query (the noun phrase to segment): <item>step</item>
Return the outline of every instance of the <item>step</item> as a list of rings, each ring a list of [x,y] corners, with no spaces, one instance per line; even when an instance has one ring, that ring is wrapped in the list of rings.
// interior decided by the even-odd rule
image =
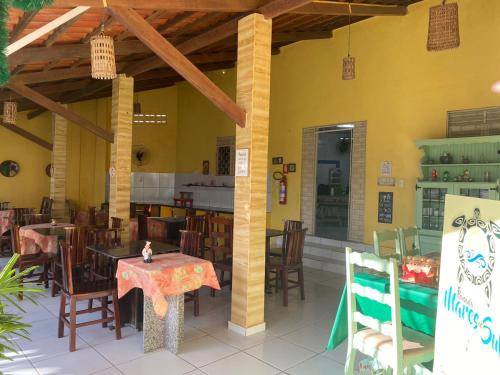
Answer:
[[[323,245],[315,243],[306,242],[304,245],[304,254],[312,255],[331,259],[335,259],[341,261],[345,259],[345,248],[333,247],[327,245]]]
[[[324,257],[308,254],[304,254],[302,259],[304,266],[316,269],[330,272],[342,275],[345,275],[345,261],[342,261],[335,259]]]

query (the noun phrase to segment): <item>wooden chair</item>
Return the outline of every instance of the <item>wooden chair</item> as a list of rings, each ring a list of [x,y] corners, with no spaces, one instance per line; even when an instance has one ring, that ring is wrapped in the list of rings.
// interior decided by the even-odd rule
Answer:
[[[115,334],[117,340],[121,339],[121,324],[119,311],[118,296],[115,280],[88,281],[79,279],[74,275],[74,271],[77,265],[75,261],[79,257],[76,250],[69,242],[60,242],[62,270],[62,288],[60,304],[58,331],[58,338],[64,337],[64,326],[66,325],[69,329],[69,348],[70,352],[76,351],[76,329],[85,326],[101,323],[103,328],[106,328],[108,323],[114,321],[115,323]],[[100,307],[77,310],[77,302],[81,300],[90,301],[94,299],[98,299],[102,302]],[[101,311],[101,319],[97,319],[80,323],[77,323],[76,317],[81,314],[98,312]],[[112,297],[113,311],[108,308],[108,297]],[[66,314],[66,299],[68,298],[70,302],[70,311]]]
[[[186,217],[186,231],[192,231],[199,232],[203,234],[202,246],[201,255],[200,257],[204,259],[205,257],[205,252],[208,248],[204,242],[208,236],[206,235],[208,231],[206,223],[208,219],[206,215],[193,215]]]
[[[81,279],[85,278],[85,273],[89,279],[90,257],[86,249],[88,236],[86,227],[80,227],[76,226],[74,227],[68,227],[64,228],[65,232],[65,242],[71,247],[74,258],[72,263],[76,269],[73,270],[73,274]],[[63,264],[59,253],[59,257],[54,260],[52,271],[53,276],[52,291],[52,297],[54,297],[63,286],[62,269]]]
[[[283,231],[286,232],[292,231],[294,230],[298,230],[302,229],[303,223],[302,221],[289,220],[285,220],[284,225]],[[281,257],[282,255],[282,247],[280,248],[270,248],[269,253],[270,256],[274,256]]]
[[[13,224],[11,227],[11,247],[13,252],[19,254],[19,259],[17,265],[20,271],[22,271],[33,266],[39,266],[43,267],[43,271],[38,273],[33,272],[28,276],[31,278],[38,277],[39,281],[44,283],[46,289],[49,285],[48,286],[49,279],[48,272],[54,259],[54,255],[41,252],[34,254],[29,254],[25,255],[21,253],[20,237],[19,232],[19,225]]]
[[[0,202],[0,211],[7,210],[9,209],[9,206],[10,202]]]
[[[95,221],[94,225],[99,228],[107,228],[109,224],[109,212],[105,210],[100,210],[95,213]]]
[[[354,253],[350,248],[346,249],[348,324],[348,341],[347,358],[345,366],[345,374],[350,375],[354,374],[355,355],[357,351],[374,358],[386,368],[390,367],[394,375],[402,375],[406,369],[410,369],[419,364],[433,360],[434,354],[434,338],[402,326],[401,317],[397,261],[393,258],[386,260],[369,253]],[[383,293],[368,287],[357,284],[354,275],[354,265],[389,274],[390,288],[389,293]],[[389,306],[391,311],[391,322],[380,321],[357,310],[356,295]],[[362,329],[358,328],[358,323],[366,327]]]
[[[138,227],[138,240],[148,240],[147,216],[143,214],[139,214],[141,215],[137,215]]]
[[[209,224],[209,244],[211,259],[215,269],[220,271],[219,283],[221,288],[232,283],[232,272],[233,238],[233,219],[217,216],[211,216]],[[230,275],[229,280],[223,280],[226,272]],[[212,296],[215,296],[215,290],[212,288]]]
[[[77,226],[89,226],[90,224],[89,212],[87,211],[79,211],[76,215],[73,223],[71,224],[75,224]]]
[[[14,223],[20,226],[21,227],[26,225],[25,220],[25,215],[34,213],[34,209],[30,208],[14,208]]]
[[[52,212],[53,199],[52,199],[49,197],[43,197],[42,199],[40,211],[39,213],[42,214],[48,215],[50,216]]]
[[[417,227],[411,227],[405,229],[399,227],[398,232],[397,253],[403,258],[408,255],[421,255],[421,251],[419,231]]]
[[[305,291],[303,269],[302,259],[305,239],[307,229],[296,229],[284,233],[283,245],[281,258],[275,257],[270,257],[267,266],[268,272],[274,271],[276,274],[275,281],[276,293],[278,290],[280,280],[283,290],[283,306],[288,306],[288,290],[293,288],[300,287],[301,300],[305,300]],[[297,280],[289,279],[289,275],[297,272],[298,278]]]
[[[401,262],[401,257],[399,239],[398,233],[397,229],[379,232],[375,231],[373,232],[374,248],[374,252],[376,256],[381,257],[388,257],[396,255]]]
[[[195,257],[201,258],[202,253],[203,249],[203,233],[195,231],[181,230],[180,231],[181,236],[180,241],[180,253]],[[194,301],[194,316],[199,316],[199,289],[191,292],[185,293],[185,302]]]
[[[25,225],[32,225],[36,224],[49,223],[51,222],[51,218],[49,214],[28,214],[24,215],[24,221]]]
[[[88,225],[91,226],[95,226],[96,224],[96,207],[90,206],[88,208]]]

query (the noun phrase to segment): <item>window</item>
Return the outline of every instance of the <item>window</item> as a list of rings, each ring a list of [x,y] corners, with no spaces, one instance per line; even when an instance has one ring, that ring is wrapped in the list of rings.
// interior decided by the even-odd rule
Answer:
[[[235,147],[235,137],[217,137],[216,166],[216,175],[234,175],[234,169]]]

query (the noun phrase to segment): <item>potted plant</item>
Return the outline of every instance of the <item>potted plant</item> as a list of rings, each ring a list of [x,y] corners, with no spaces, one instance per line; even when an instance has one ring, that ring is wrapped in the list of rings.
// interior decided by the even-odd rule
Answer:
[[[22,292],[24,299],[36,304],[31,294],[34,293],[40,293],[43,289],[23,284],[23,278],[28,277],[37,267],[32,267],[17,273],[16,272],[16,266],[19,256],[15,254],[0,272],[0,359],[11,360],[6,356],[5,352],[17,352],[16,348],[12,340],[15,336],[29,339],[29,333],[27,330],[31,325],[22,322],[22,318],[15,314],[6,312],[7,305],[13,307],[20,312],[25,312],[22,306],[15,301]]]

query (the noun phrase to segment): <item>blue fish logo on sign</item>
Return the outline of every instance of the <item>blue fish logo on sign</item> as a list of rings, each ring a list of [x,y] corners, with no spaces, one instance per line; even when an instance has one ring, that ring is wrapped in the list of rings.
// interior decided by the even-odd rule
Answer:
[[[466,258],[469,263],[476,263],[477,266],[482,269],[486,268],[486,262],[485,258],[482,254],[478,254],[474,255],[474,251],[472,250],[466,250]]]

